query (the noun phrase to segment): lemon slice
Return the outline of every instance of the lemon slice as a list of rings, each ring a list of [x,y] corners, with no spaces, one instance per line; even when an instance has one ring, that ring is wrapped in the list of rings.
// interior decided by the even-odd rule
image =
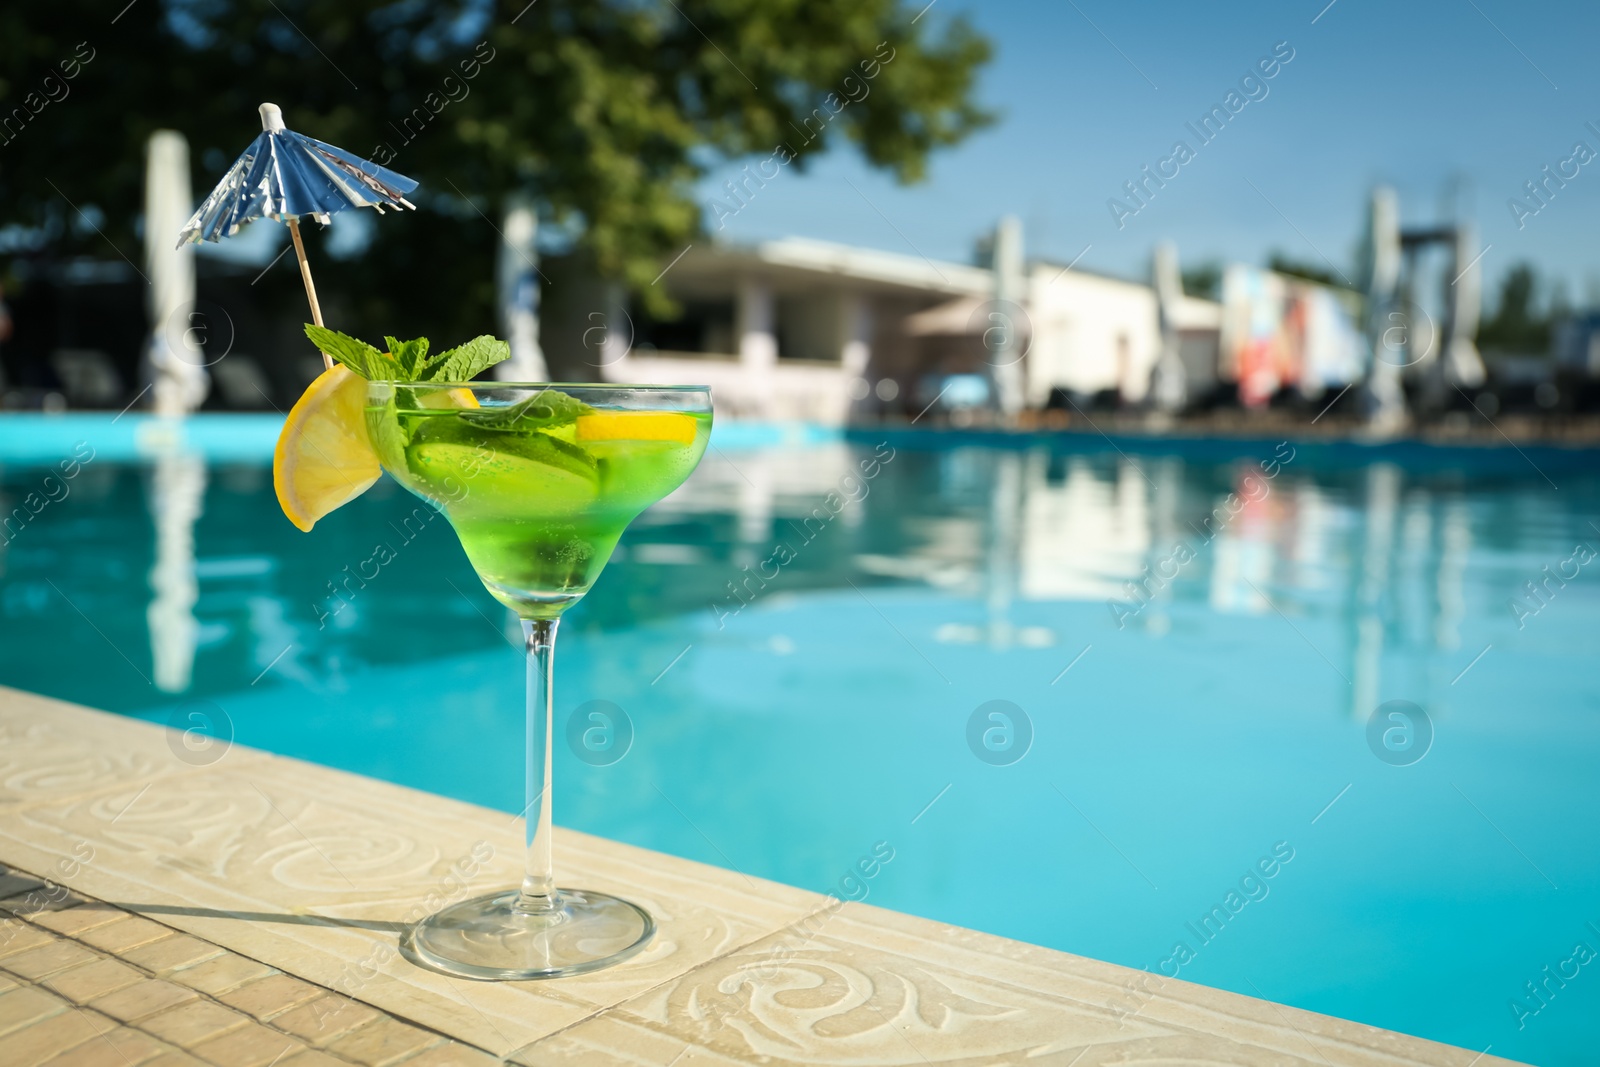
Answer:
[[[689,415],[667,412],[599,412],[580,416],[576,419],[576,436],[578,441],[646,440],[653,441],[670,441],[689,445],[695,440],[696,420]]]
[[[317,520],[364,492],[382,475],[380,463],[368,439],[364,418],[368,381],[339,364],[317,377],[289,412],[274,453],[274,489],[285,516],[299,529],[309,532]]]
[[[448,390],[417,390],[417,404],[424,409],[479,409],[481,406],[473,392],[467,388],[457,388]]]

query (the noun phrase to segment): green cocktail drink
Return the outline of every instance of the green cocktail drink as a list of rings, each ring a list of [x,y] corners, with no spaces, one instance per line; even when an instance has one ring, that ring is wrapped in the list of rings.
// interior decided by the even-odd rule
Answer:
[[[274,453],[273,487],[286,517],[303,531],[371,486],[383,471],[445,513],[488,592],[520,617],[526,652],[525,853],[521,886],[454,903],[405,929],[400,950],[413,962],[451,975],[494,980],[557,978],[608,967],[643,951],[654,935],[654,920],[642,907],[607,893],[557,887],[553,870],[551,805],[554,647],[560,615],[584,595],[600,574],[629,521],[685,481],[709,445],[711,392],[700,386],[558,385],[473,381],[479,374],[511,357],[509,343],[485,335],[437,353],[426,339],[385,338],[386,349],[310,323],[305,334],[327,358],[338,360],[311,384],[287,416]]]
[[[675,489],[692,472],[708,445],[711,421],[710,391],[702,387],[561,385],[368,379],[364,412],[367,436],[385,472],[444,512],[486,589],[521,618],[527,661],[526,853],[522,886],[455,903],[407,929],[400,948],[414,962],[457,976],[484,979],[558,978],[610,966],[643,950],[654,934],[654,921],[642,907],[605,893],[557,887],[553,871],[551,805],[554,642],[561,613],[581,598],[598,577],[625,528],[639,513]]]
[[[368,407],[368,429],[384,468],[408,489],[442,507],[487,590],[523,618],[554,618],[591,588],[625,528],[639,513],[680,485],[699,461],[709,438],[711,419],[707,412],[616,410],[581,402],[554,388],[496,407],[457,407],[474,397],[470,390],[398,387],[392,402]]]

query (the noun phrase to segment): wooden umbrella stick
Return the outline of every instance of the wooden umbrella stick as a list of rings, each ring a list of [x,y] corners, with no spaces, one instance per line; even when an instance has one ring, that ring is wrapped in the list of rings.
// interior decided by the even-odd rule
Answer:
[[[292,240],[310,305],[314,324],[320,327],[324,324],[310,269],[299,230],[297,218],[289,217],[286,221]],[[322,353],[326,370],[333,367],[333,361],[327,353]]]

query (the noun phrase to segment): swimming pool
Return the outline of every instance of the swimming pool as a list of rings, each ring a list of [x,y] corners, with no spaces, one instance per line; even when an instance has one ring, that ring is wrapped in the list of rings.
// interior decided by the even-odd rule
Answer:
[[[561,630],[558,730],[593,711],[557,749],[556,821],[621,840],[962,925],[1536,1063],[1587,1063],[1600,1028],[1600,975],[1573,946],[1600,949],[1600,686],[1595,685],[1600,474],[1596,453],[1069,438],[1039,440],[722,426],[699,473],[631,529],[616,560]],[[201,420],[182,432],[132,417],[0,421],[0,514],[25,509],[0,552],[0,682],[159,721],[212,722],[241,742],[516,812],[521,806],[521,673],[510,620],[478,586],[450,531],[387,481],[302,536],[277,514],[267,462],[275,426],[263,419]],[[600,746],[585,746],[583,728],[610,721]],[[395,557],[374,570],[378,542]]]

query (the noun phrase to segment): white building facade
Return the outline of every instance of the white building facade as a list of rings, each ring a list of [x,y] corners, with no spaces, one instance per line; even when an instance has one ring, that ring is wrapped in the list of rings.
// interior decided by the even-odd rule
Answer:
[[[567,302],[564,323],[547,324],[545,330],[595,353],[578,373],[611,381],[711,385],[718,411],[730,417],[843,423],[855,416],[914,415],[940,399],[950,381],[989,382],[988,404],[998,402],[992,385],[1018,363],[1025,408],[1065,407],[1074,399],[1109,395],[1116,403],[1144,403],[1162,344],[1156,293],[1149,285],[1037,261],[1022,268],[1019,302],[997,298],[997,272],[989,268],[794,238],[743,247],[692,247],[657,280],[682,310],[679,318],[657,321],[622,303],[618,289],[597,288],[587,302]],[[1180,310],[1196,332],[1215,331],[1222,314],[1215,303],[1184,298]],[[557,344],[546,346],[555,361]]]

